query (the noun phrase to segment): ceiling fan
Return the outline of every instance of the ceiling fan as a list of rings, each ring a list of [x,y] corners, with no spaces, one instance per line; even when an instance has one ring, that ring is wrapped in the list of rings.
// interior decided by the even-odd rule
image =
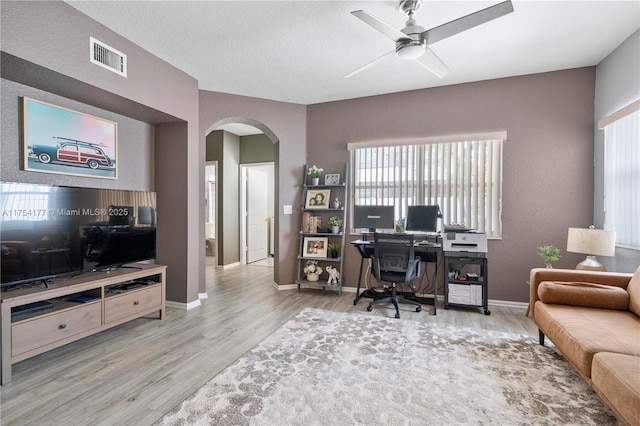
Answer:
[[[400,0],[399,9],[408,16],[405,26],[402,30],[397,30],[384,22],[362,10],[350,12],[355,16],[393,40],[396,44],[395,49],[344,76],[344,78],[349,78],[371,67],[394,53],[401,59],[408,60],[413,60],[437,76],[442,78],[451,72],[447,67],[428,46],[432,44],[510,13],[514,10],[510,0],[505,1],[498,4],[481,10],[446,23],[428,30],[416,24],[413,18],[415,13],[421,6],[422,0]]]

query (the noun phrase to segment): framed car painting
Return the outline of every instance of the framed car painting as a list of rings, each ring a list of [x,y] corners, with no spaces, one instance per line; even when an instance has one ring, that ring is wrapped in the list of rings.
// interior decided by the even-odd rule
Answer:
[[[22,101],[23,124],[22,133],[23,155],[23,168],[28,171],[74,175],[90,177],[117,179],[117,123],[115,122],[29,98],[23,96]]]

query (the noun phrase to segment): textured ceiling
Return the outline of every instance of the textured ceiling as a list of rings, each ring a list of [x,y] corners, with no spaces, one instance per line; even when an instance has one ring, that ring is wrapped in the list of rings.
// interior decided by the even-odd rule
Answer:
[[[407,17],[399,12],[395,1],[66,1],[72,6],[198,80],[201,89],[302,104],[311,104],[408,90],[595,65],[640,27],[640,4],[638,0],[620,1],[514,1],[513,13],[431,45],[432,49],[451,70],[451,74],[441,80],[414,62],[402,60],[392,55],[379,64],[346,80],[344,75],[394,49],[392,41],[350,14],[354,10],[362,9],[401,30]],[[416,15],[417,23],[428,29],[498,3],[499,1],[426,1]]]

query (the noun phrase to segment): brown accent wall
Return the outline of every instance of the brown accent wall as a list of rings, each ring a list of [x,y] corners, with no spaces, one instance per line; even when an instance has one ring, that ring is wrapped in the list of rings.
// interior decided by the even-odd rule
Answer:
[[[308,161],[330,169],[339,169],[339,164],[349,159],[346,143],[382,139],[408,138],[507,130],[508,138],[504,145],[503,188],[503,239],[489,241],[489,298],[525,302],[528,298],[527,282],[530,268],[543,266],[535,247],[550,244],[565,248],[568,227],[592,221],[593,201],[593,153],[594,67],[584,68],[464,84],[313,105],[308,107],[307,133]],[[346,283],[350,286],[356,285],[359,259],[355,249],[347,248]],[[563,251],[563,256],[556,266],[573,268],[581,260],[581,256]]]

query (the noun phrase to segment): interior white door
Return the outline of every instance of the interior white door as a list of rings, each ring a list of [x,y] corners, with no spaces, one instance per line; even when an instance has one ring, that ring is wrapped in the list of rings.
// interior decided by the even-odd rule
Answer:
[[[247,228],[247,258],[246,262],[249,263],[268,257],[268,229],[269,225],[268,202],[268,173],[249,167],[247,169]]]

